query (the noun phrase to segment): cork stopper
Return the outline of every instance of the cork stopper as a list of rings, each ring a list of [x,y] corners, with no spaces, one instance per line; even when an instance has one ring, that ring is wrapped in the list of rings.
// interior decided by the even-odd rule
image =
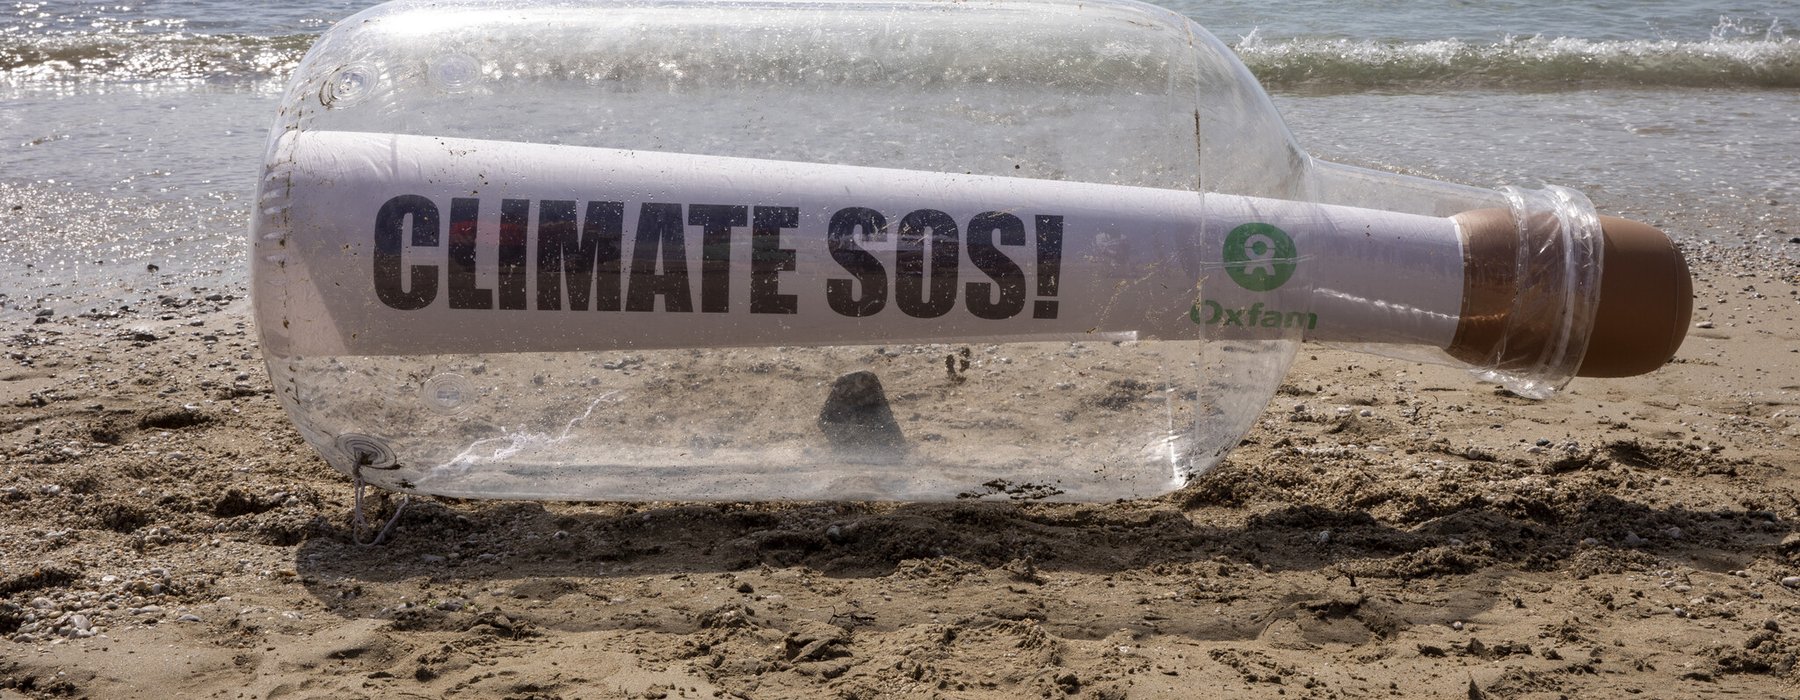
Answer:
[[[1599,298],[1577,377],[1624,377],[1652,372],[1673,357],[1684,338],[1692,316],[1692,281],[1684,257],[1663,232],[1646,224],[1602,215]],[[1520,269],[1520,245],[1535,251],[1543,242],[1532,238],[1551,234],[1541,227],[1521,232],[1509,211],[1502,209],[1483,209],[1455,215],[1465,241],[1464,299],[1458,328],[1448,354],[1478,367],[1506,370],[1529,365],[1560,332],[1553,319],[1543,313],[1523,318],[1516,312],[1521,302],[1544,292],[1529,277],[1540,272]]]
[[[1600,216],[1604,239],[1601,278],[1601,295],[1587,349],[1577,376],[1596,377],[1621,377],[1649,373],[1669,361],[1677,352],[1691,323],[1693,304],[1692,280],[1684,256],[1662,231],[1643,223],[1615,217]]]

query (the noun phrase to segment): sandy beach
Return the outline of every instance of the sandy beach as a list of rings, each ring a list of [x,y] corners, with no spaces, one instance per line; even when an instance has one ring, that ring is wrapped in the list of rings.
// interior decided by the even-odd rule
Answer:
[[[1576,382],[1548,401],[1522,399],[1465,373],[1309,344],[1249,435],[1222,465],[1165,497],[1101,504],[1045,503],[1037,490],[942,503],[737,503],[478,501],[369,492],[369,521],[398,517],[386,543],[358,544],[352,484],[303,441],[272,388],[252,318],[250,216],[261,208],[270,127],[296,103],[282,97],[309,45],[373,0],[188,0],[151,3],[21,2],[0,13],[0,433],[0,699],[695,698],[1453,698],[1800,698],[1800,114],[1800,40],[1792,1],[1351,3],[1322,0],[1161,0],[1215,32],[1268,90],[1299,145],[1323,160],[1481,187],[1564,185],[1588,194],[1598,210],[1660,225],[1686,250],[1696,278],[1694,325],[1674,362],[1646,377]],[[1179,80],[1074,82],[1060,52],[1036,82],[983,72],[1016,29],[908,38],[909,22],[871,14],[866,40],[804,24],[728,42],[703,21],[630,36],[619,62],[537,102],[465,98],[459,48],[432,42],[416,75],[444,89],[428,102],[392,103],[378,131],[1149,185],[1133,174],[1197,172],[1202,187],[1257,168],[1139,139],[1149,128],[1210,129],[1193,105],[1231,104]],[[1025,404],[1066,363],[1021,351],[1010,373],[899,348],[879,362]],[[768,403],[714,354],[684,351],[690,385],[648,413],[677,415],[685,398],[716,391]],[[1124,411],[1088,411],[1083,422],[993,418],[1050,445],[1136,420]],[[759,382],[838,377],[800,354],[770,356]],[[828,81],[807,37],[842,40],[852,85]],[[545,39],[532,28],[522,48],[484,56],[489,74],[533,64]],[[899,50],[940,45],[979,70],[910,75],[938,58]],[[738,55],[767,36],[774,62],[746,68]],[[391,408],[382,384],[343,413]],[[513,356],[508,363],[518,386],[534,378],[536,357]],[[1072,453],[1042,457],[1054,469],[1096,470]],[[723,50],[678,61],[680,43]],[[651,359],[634,381],[671,377]],[[961,3],[916,3],[922,15],[938,15]],[[1097,56],[1113,61],[1130,31]],[[320,128],[365,130],[349,117]],[[1239,144],[1240,130],[1204,138]]]
[[[352,485],[303,443],[270,392],[243,288],[166,287],[155,302],[37,315],[6,333],[0,372],[0,698],[509,698],[1244,697],[1664,698],[1800,696],[1800,500],[1796,498],[1800,331],[1793,266],[1714,247],[1689,253],[1696,272],[1696,325],[1675,361],[1658,373],[1626,380],[1577,380],[1566,394],[1542,403],[1515,397],[1458,371],[1309,346],[1255,429],[1224,465],[1166,498],[1099,505],[1040,503],[552,503],[413,498],[386,544],[368,547],[351,542]],[[391,515],[397,499],[374,493],[372,517]],[[10,203],[0,216],[34,215]]]

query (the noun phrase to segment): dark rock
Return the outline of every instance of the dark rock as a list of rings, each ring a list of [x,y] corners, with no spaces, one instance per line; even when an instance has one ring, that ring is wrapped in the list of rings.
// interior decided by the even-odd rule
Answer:
[[[840,376],[833,384],[818,418],[818,425],[832,445],[840,449],[861,451],[870,450],[890,451],[904,449],[905,437],[894,416],[878,376],[868,371],[859,371]]]

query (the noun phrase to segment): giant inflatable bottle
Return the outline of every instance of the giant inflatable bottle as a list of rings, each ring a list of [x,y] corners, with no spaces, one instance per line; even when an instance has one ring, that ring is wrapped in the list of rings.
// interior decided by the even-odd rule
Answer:
[[[253,230],[256,317],[276,392],[306,439],[337,468],[389,489],[464,497],[569,499],[939,499],[982,496],[1101,500],[1165,493],[1214,464],[1249,430],[1305,339],[1469,368],[1524,395],[1546,397],[1573,377],[1634,375],[1658,368],[1679,348],[1691,309],[1689,274],[1677,249],[1655,228],[1598,215],[1581,194],[1564,188],[1486,190],[1323,163],[1296,146],[1256,81],[1226,47],[1186,17],[1125,0],[582,2],[391,2],[345,20],[322,36],[297,69],[270,137]]]

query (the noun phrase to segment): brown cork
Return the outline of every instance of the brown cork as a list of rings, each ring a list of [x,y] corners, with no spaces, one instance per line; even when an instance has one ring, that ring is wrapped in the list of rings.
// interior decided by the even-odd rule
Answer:
[[[1657,369],[1671,359],[1684,339],[1692,314],[1692,282],[1684,257],[1665,234],[1652,226],[1614,217],[1601,217],[1603,236],[1599,303],[1577,377],[1619,377],[1643,374]],[[1548,236],[1561,235],[1551,227],[1536,227],[1521,234],[1509,211],[1502,209],[1483,209],[1455,215],[1464,239],[1465,286],[1460,321],[1448,354],[1473,365],[1504,370],[1528,369],[1537,363],[1558,330],[1551,314],[1514,318],[1514,308],[1555,308],[1555,299],[1531,300],[1532,295],[1554,293],[1528,283],[1521,289],[1518,251],[1521,243],[1537,250]]]
[[[1651,372],[1669,361],[1677,352],[1691,323],[1693,303],[1692,279],[1683,255],[1663,232],[1641,222],[1601,215],[1604,239],[1601,297],[1588,347],[1578,375],[1592,377],[1622,377]]]

